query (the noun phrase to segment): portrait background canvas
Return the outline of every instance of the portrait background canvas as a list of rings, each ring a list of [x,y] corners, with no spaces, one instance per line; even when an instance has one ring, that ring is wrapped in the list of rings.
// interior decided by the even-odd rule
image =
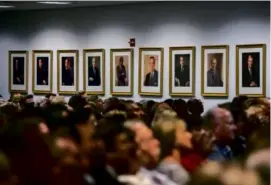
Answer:
[[[163,48],[157,48],[159,47],[151,48],[147,47],[149,48],[139,48],[139,94],[143,96],[162,96],[163,90],[163,63],[164,57],[163,52]]]
[[[144,55],[144,81],[146,77],[146,76],[150,71],[149,63],[150,59],[150,57],[154,57],[156,62],[155,63],[155,69],[158,70],[159,66],[159,56],[157,55]],[[158,74],[158,79],[159,77],[159,72]]]
[[[202,96],[215,97],[227,97],[228,95],[228,88],[229,84],[228,83],[229,75],[228,71],[229,67],[229,46],[227,45],[212,45],[208,46],[202,46],[201,50],[202,60],[202,69],[201,74],[202,82],[201,86]]]
[[[53,51],[49,50],[33,50],[32,53],[32,68],[33,72],[32,85],[32,90],[34,94],[44,94],[52,92],[52,85],[53,87],[52,80],[53,77],[52,74],[53,54]]]
[[[242,86],[245,87],[250,87],[249,82],[251,81],[255,81],[256,85],[253,87],[259,87],[260,85],[260,53],[258,52],[253,52],[249,53],[242,53]],[[252,79],[250,79],[250,75],[248,73],[248,59],[249,55],[252,56],[253,61],[252,66]]]
[[[61,75],[62,76],[61,80],[62,86],[73,86],[74,84],[74,57],[61,57],[62,72]],[[66,71],[66,67],[68,67],[67,69]],[[67,62],[68,60],[68,64]]]
[[[36,60],[36,71],[37,81],[37,85],[43,85],[48,85],[49,81],[49,64],[48,66],[49,58],[47,57],[37,57]],[[42,62],[42,71],[40,70],[39,63],[40,59]],[[43,82],[44,79],[47,82],[44,84]]]
[[[178,84],[175,80],[174,86],[189,86],[189,82],[188,84],[186,83],[190,81],[190,54],[176,54],[174,55],[175,69],[175,78],[174,80],[178,79]],[[183,58],[184,64],[183,63],[184,68],[183,75],[181,72],[181,67],[180,60],[181,56]]]
[[[196,47],[194,46],[177,46],[173,47],[170,47],[169,50],[169,92],[171,96],[186,96],[184,97],[190,96],[188,97],[194,96],[195,90],[195,55]]]
[[[23,57],[13,57],[13,84],[18,85],[23,85],[25,82],[25,58]]]
[[[79,51],[77,50],[58,50],[57,53],[57,62],[58,70],[57,68],[58,81],[57,85],[58,89],[58,93],[64,95],[71,95],[77,92],[78,90],[78,65],[79,67],[78,57]]]
[[[28,89],[28,51],[9,51],[9,62],[8,60],[9,68],[9,92],[12,93],[17,93],[15,92],[22,93],[27,93]]]
[[[129,59],[129,56],[127,55],[121,55],[123,56],[115,56],[115,66],[118,66],[119,66],[119,62],[121,57],[123,58],[123,64],[125,68],[125,74],[127,81],[125,81],[121,78],[119,79],[121,79],[119,82],[118,77],[118,71],[117,67],[116,67],[115,72],[115,85],[118,86],[128,86],[129,84],[129,61],[128,63]],[[119,72],[120,74],[120,71]]]
[[[236,95],[245,95],[251,97],[265,97],[266,95],[266,44],[247,44],[243,45],[236,45]],[[252,64],[251,72],[248,68],[249,63]],[[253,57],[248,57],[250,55]]]
[[[223,62],[223,53],[209,53],[207,56],[208,61],[206,61],[207,63],[207,69],[208,67],[207,76],[207,86],[215,86],[220,87],[218,86],[223,86],[224,82],[224,77],[223,64],[222,60]],[[216,80],[216,84],[208,83],[208,72],[211,68],[211,65],[212,61],[215,57],[216,61],[216,72],[217,74],[215,75],[219,75],[216,77],[221,80]],[[221,81],[222,81],[222,84],[218,82]]]
[[[131,96],[133,93],[133,67],[134,53],[133,49],[127,48],[121,48],[119,49],[111,49],[110,52],[110,72],[111,70],[110,79],[110,85],[111,95],[120,96]],[[123,59],[123,63],[124,67],[119,68],[120,60],[122,57]],[[126,80],[128,81],[125,81],[125,75],[126,76]],[[125,73],[124,70],[123,70],[125,67]]]
[[[89,56],[88,59],[88,85],[91,86],[100,86],[101,84],[101,57],[99,56]],[[93,65],[93,60],[95,60],[95,68]],[[95,70],[93,69],[94,67],[95,69]]]
[[[103,49],[84,49],[83,52],[83,89],[88,93],[86,94],[104,95],[105,91],[105,50]],[[94,72],[92,66],[93,59],[95,59],[96,69]],[[93,78],[93,81],[90,81],[90,78]]]

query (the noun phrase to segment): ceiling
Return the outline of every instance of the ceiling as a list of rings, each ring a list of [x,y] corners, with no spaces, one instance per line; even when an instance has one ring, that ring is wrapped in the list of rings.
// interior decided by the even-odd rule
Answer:
[[[16,6],[13,8],[0,8],[0,11],[7,11],[26,10],[36,10],[47,9],[66,8],[83,7],[94,6],[115,5],[123,4],[136,3],[141,2],[143,1],[70,1],[73,3],[69,4],[62,5],[50,4],[42,4],[38,3],[35,1],[0,1],[0,7],[1,5]],[[66,0],[68,1],[70,0]]]

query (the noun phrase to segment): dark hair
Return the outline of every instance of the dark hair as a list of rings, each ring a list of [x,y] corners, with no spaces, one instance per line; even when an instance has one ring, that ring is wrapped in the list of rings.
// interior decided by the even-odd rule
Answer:
[[[93,138],[98,140],[102,140],[105,146],[106,152],[112,152],[116,151],[116,137],[122,133],[126,133],[130,141],[133,141],[135,136],[133,132],[129,129],[124,127],[124,125],[113,122],[115,123],[110,122],[110,120],[106,119],[102,119],[102,120],[98,125],[95,130],[95,132],[93,136]]]
[[[121,62],[123,62],[123,60],[124,60],[122,56],[119,58],[120,63]]]
[[[156,61],[154,56],[152,56],[151,55],[150,60],[152,59],[154,62],[155,64]]]
[[[68,103],[68,105],[72,107],[74,110],[82,108],[86,105],[87,105],[87,103],[86,99],[82,97],[83,96],[76,94],[78,95],[73,95],[70,99]]]

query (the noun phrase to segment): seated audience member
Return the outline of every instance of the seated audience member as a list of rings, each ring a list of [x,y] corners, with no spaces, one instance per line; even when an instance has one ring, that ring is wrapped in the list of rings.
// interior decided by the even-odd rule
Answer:
[[[157,109],[152,120],[152,126],[161,119],[166,120],[164,119],[177,118],[177,114],[173,109],[169,108],[159,108],[161,109]]]
[[[188,116],[187,125],[188,130],[192,131],[195,130],[201,130],[203,121],[202,118],[201,114],[204,112],[204,108],[202,102],[198,99],[190,99],[187,103]]]
[[[166,119],[164,120],[159,120],[153,127],[154,136],[159,140],[161,149],[160,156],[160,163],[157,168],[158,171],[166,175],[177,184],[181,185],[185,185],[189,180],[189,176],[187,172],[180,164],[182,153],[183,148],[192,149],[192,141],[191,143],[192,134],[186,131],[186,124],[182,120],[174,119]]]
[[[179,118],[185,120],[183,121],[187,121],[188,117],[187,103],[182,99],[177,99],[179,100],[175,100],[174,103],[173,107],[175,108],[175,112],[176,111]]]
[[[232,160],[233,156],[232,151],[229,145],[235,138],[235,131],[236,127],[233,122],[233,119],[231,114],[228,110],[219,108],[217,107],[218,108],[214,108],[207,114],[208,120],[208,122],[211,124],[212,130],[216,139],[215,143],[214,152],[209,155],[208,159],[211,160],[219,161]]]
[[[154,138],[152,130],[145,125],[142,121],[126,121],[125,126],[134,132],[135,136],[135,141],[138,147],[137,152],[136,152],[138,156],[139,161],[142,166],[139,170],[137,174],[137,175],[142,176],[151,180],[151,184],[154,185],[172,185],[176,184],[176,183],[172,181],[166,176],[156,170],[156,168],[158,164],[160,156],[160,144],[158,140]]]

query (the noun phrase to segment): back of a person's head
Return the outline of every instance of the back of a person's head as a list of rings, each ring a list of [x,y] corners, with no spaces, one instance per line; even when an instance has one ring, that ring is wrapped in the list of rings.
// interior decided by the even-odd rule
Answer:
[[[168,104],[172,109],[174,105],[174,100],[172,99],[166,99],[164,102]]]
[[[155,113],[152,121],[152,125],[156,124],[156,122],[157,122],[161,119],[165,120],[166,119],[177,118],[177,114],[173,109],[169,108],[160,108],[162,109],[157,109]]]
[[[201,115],[204,111],[203,102],[202,104],[201,100],[194,98],[189,100],[188,99],[187,106],[188,110],[193,116],[196,115]]]
[[[126,111],[126,107],[124,103],[119,100],[119,99],[115,97],[111,97],[113,98],[110,98],[105,101],[104,114],[113,110]]]
[[[68,104],[68,105],[74,109],[74,110],[77,109],[82,108],[87,105],[87,102],[85,98],[80,95],[76,94],[78,95],[74,95],[69,99]]]

